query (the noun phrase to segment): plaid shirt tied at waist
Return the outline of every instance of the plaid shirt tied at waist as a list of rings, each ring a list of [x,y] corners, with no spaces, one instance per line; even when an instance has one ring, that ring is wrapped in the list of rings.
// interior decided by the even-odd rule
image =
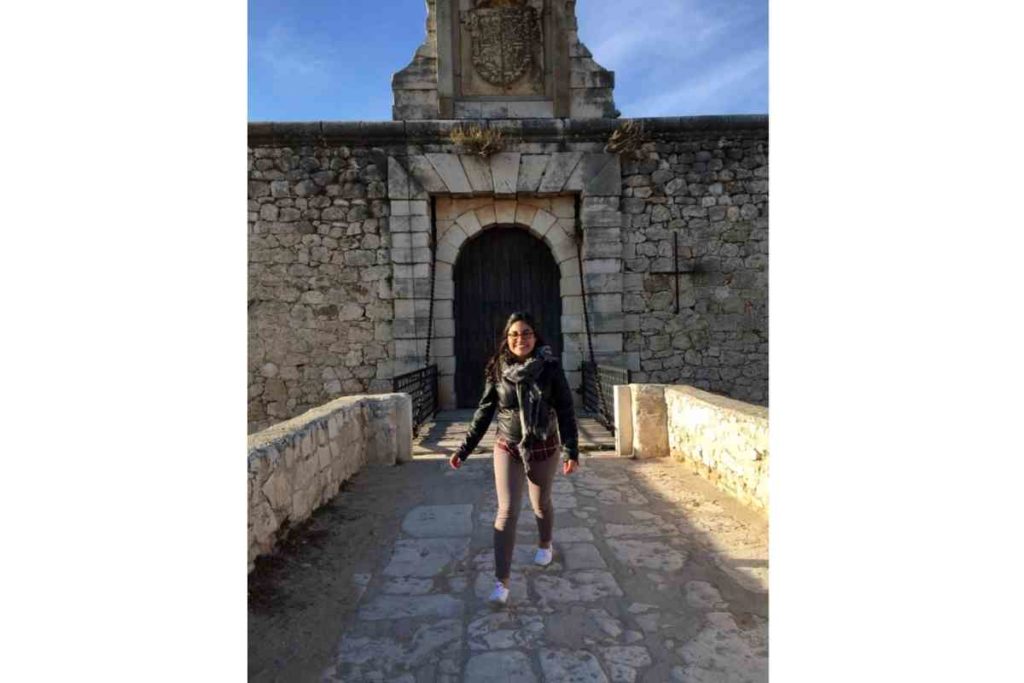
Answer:
[[[561,445],[559,439],[558,434],[554,433],[544,441],[529,448],[531,462],[537,462],[545,460],[559,451]],[[495,441],[495,448],[505,452],[517,459],[521,459],[518,444],[499,436]]]

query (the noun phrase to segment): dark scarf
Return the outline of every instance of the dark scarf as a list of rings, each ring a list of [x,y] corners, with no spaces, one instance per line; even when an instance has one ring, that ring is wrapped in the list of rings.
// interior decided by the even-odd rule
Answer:
[[[542,428],[540,419],[542,412],[548,409],[543,400],[542,391],[537,383],[546,362],[556,362],[549,346],[543,346],[536,350],[532,356],[524,362],[503,363],[502,377],[515,385],[518,400],[521,431],[521,440],[518,445],[520,454],[527,472],[529,471],[528,456],[531,445],[542,442],[546,437],[546,423]]]

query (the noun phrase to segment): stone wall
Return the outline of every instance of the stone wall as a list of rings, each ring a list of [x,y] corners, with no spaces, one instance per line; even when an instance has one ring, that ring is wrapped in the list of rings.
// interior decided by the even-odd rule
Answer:
[[[604,147],[620,121],[547,119],[480,122],[505,134],[505,151],[484,161],[449,142],[452,121],[253,123],[249,126],[249,427],[252,432],[344,395],[390,391],[393,375],[419,367],[427,330],[433,330],[432,361],[451,341],[440,341],[454,329],[445,277],[460,248],[450,237],[464,233],[471,216],[461,210],[469,200],[482,230],[491,207],[547,207],[566,238],[549,243],[553,251],[573,247],[577,228],[582,235],[583,292],[577,292],[571,255],[564,262],[562,326],[572,361],[590,353],[577,300],[585,302],[597,359],[630,368],[634,383],[686,384],[758,404],[767,403],[767,241],[768,229],[766,116],[645,119],[642,145],[634,152],[609,154]],[[700,273],[679,275],[679,310],[676,314],[673,236],[677,235],[681,269],[696,266]],[[540,208],[529,222],[515,208],[516,223],[536,231]],[[436,302],[432,326],[422,318],[432,295]],[[433,292],[429,279],[431,262],[436,266]],[[432,211],[437,213],[437,234],[433,237]]]
[[[615,386],[616,449],[620,456],[642,458],[670,456],[688,464],[722,489],[749,506],[764,510],[768,509],[768,462],[769,444],[767,408],[731,399],[688,386],[632,385]]]
[[[636,383],[683,383],[759,404],[767,404],[768,356],[768,143],[764,129],[670,139],[669,135],[643,145],[638,157],[622,161],[623,262],[625,275],[624,312],[641,314],[640,331],[626,334],[625,349],[640,351],[640,370],[630,378]],[[679,275],[679,313],[676,308],[674,239],[678,240],[680,270],[697,266],[699,273]]]
[[[412,409],[410,397],[405,394],[348,397],[337,399],[297,417],[250,436],[248,440],[249,570],[253,568],[256,557],[271,552],[289,527],[309,517],[313,511],[336,495],[341,484],[368,463],[391,464],[412,460]]]
[[[393,313],[386,194],[386,158],[365,145],[334,145],[309,143],[288,147],[273,146],[249,148],[249,420],[250,432],[323,404],[336,396],[391,391],[392,370],[388,363]]]
[[[768,509],[769,499],[768,484],[769,454],[768,409],[734,400],[685,386],[666,387],[664,392],[668,418],[668,442],[672,457],[692,465],[694,469],[746,504],[764,510]]]

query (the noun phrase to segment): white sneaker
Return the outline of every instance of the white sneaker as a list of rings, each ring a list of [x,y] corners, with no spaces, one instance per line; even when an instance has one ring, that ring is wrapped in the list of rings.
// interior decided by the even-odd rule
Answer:
[[[495,605],[504,605],[508,602],[509,594],[509,589],[504,586],[500,581],[497,581],[488,599],[489,602]]]
[[[546,566],[552,562],[553,556],[552,548],[543,549],[545,548],[538,548],[534,560],[535,565]]]

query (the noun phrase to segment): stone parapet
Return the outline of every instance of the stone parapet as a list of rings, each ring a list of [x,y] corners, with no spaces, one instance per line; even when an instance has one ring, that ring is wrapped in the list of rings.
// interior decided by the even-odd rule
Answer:
[[[249,567],[250,572],[258,556],[271,552],[288,528],[304,520],[337,493],[342,483],[367,464],[391,465],[412,460],[412,404],[407,394],[383,394],[342,397],[248,437]]]
[[[767,511],[769,502],[768,485],[768,456],[769,450],[768,409],[683,385],[635,385],[615,388],[615,421],[618,455],[642,458],[670,456],[676,460],[690,464],[695,470],[720,488],[750,507]]]
[[[768,484],[769,448],[768,409],[687,386],[670,386],[664,391],[668,417],[668,440],[672,458],[691,464],[702,475],[749,506],[767,511],[769,502]]]
[[[303,142],[313,143],[329,141],[338,144],[410,144],[443,140],[454,128],[467,122],[452,120],[392,121],[250,122],[247,127],[250,146]],[[527,142],[553,142],[569,140],[589,140],[606,138],[627,119],[528,118],[515,120],[499,119],[472,121],[484,128],[500,129],[509,137]],[[656,138],[668,138],[700,132],[768,129],[768,115],[710,115],[706,116],[638,118],[630,120],[642,125],[646,134]]]

